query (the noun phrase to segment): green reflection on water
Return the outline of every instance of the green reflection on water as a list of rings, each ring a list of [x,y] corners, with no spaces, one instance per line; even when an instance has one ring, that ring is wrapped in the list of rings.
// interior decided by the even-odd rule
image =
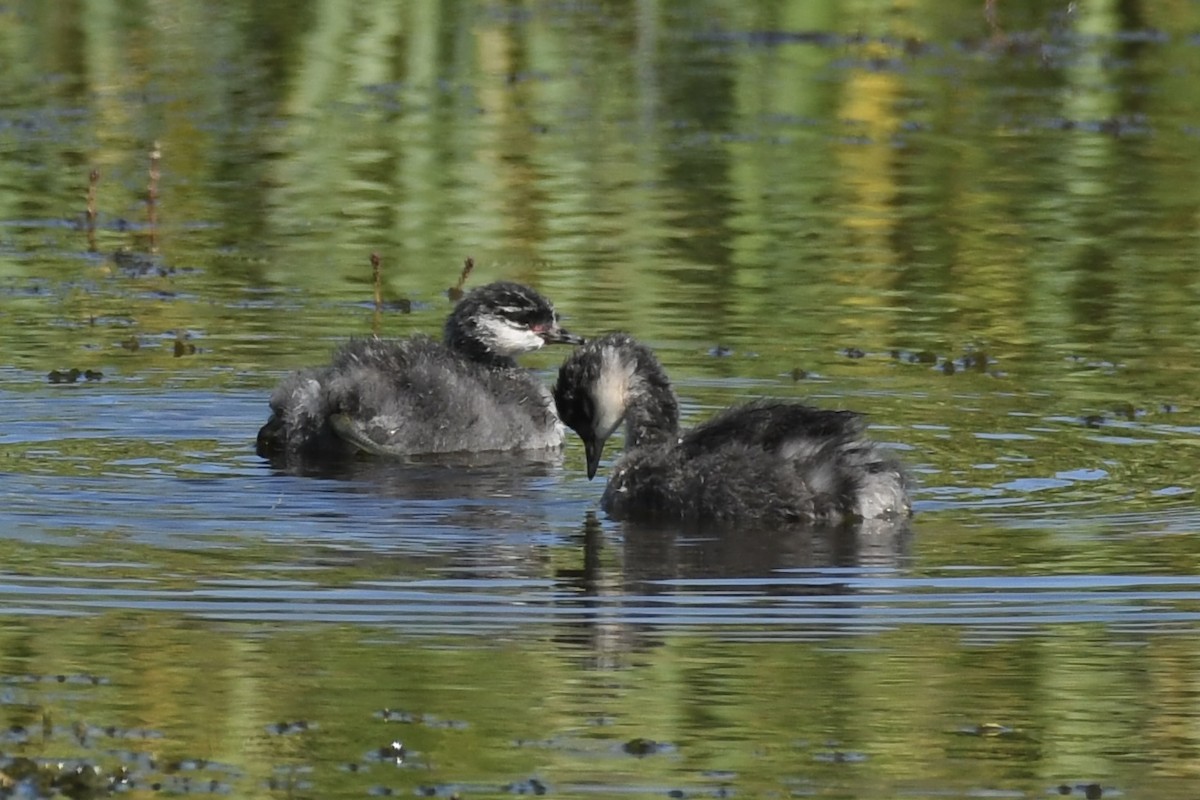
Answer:
[[[241,627],[118,613],[84,621],[58,620],[56,637],[45,637],[42,624],[7,624],[5,670],[12,676],[40,675],[44,665],[74,664],[107,677],[111,684],[59,687],[53,679],[19,689],[21,700],[6,707],[8,723],[34,725],[44,712],[55,720],[135,732],[150,724],[162,738],[113,742],[122,749],[151,751],[159,764],[191,759],[232,765],[235,794],[249,794],[276,776],[293,774],[313,786],[304,796],[358,796],[370,786],[387,786],[404,795],[430,786],[479,787],[472,793],[500,795],[505,785],[535,777],[564,795],[589,796],[588,785],[657,796],[679,788],[690,794],[723,786],[750,795],[806,789],[822,796],[963,791],[1000,787],[1032,796],[1077,780],[1185,798],[1172,780],[1195,779],[1194,744],[1173,730],[1192,703],[1186,685],[1198,658],[1190,637],[1113,636],[1091,626],[964,649],[954,628],[910,628],[852,640],[785,644],[731,644],[701,635],[637,635],[630,649],[613,642],[595,649],[569,644],[575,633],[548,630],[488,643],[459,639],[410,641],[338,626],[250,632]],[[103,734],[88,742],[64,742],[61,736],[15,748],[17,752],[54,758],[76,755],[104,760]],[[381,762],[372,754],[393,740],[402,740],[410,756],[404,766]],[[622,747],[641,737],[667,746],[645,758],[627,755]],[[279,734],[280,722],[304,722],[308,730]],[[412,722],[386,722],[382,710],[411,715]],[[1120,759],[1109,752],[1113,742],[1130,743]]]
[[[56,350],[96,349],[85,361],[111,361],[116,340],[191,330],[216,341],[203,363],[295,367],[316,357],[301,329],[332,339],[369,329],[370,315],[347,310],[369,301],[369,252],[381,251],[390,295],[434,302],[468,253],[481,263],[480,278],[504,276],[538,283],[585,328],[624,327],[663,344],[683,340],[751,346],[776,374],[825,365],[838,348],[935,350],[953,358],[963,347],[981,346],[1021,376],[1060,377],[1068,356],[1121,364],[1139,391],[1178,393],[1164,378],[1194,351],[1189,224],[1197,204],[1195,171],[1177,156],[1196,140],[1187,123],[1196,93],[1173,75],[1197,56],[1181,36],[1150,44],[1124,43],[1113,35],[1126,29],[1186,30],[1188,17],[1179,9],[1082,11],[1069,20],[1011,12],[1032,44],[1008,52],[979,44],[980,19],[931,1],[880,21],[869,4],[708,4],[703,11],[652,4],[629,13],[597,7],[515,9],[473,4],[321,4],[290,8],[186,5],[128,13],[101,2],[51,14],[21,4],[6,12],[1,45],[22,68],[3,79],[24,112],[4,138],[6,185],[37,190],[10,192],[1,269],[19,294],[33,283],[61,300]],[[81,259],[82,233],[59,223],[79,220],[87,168],[100,168],[98,259]],[[145,251],[153,242],[171,276],[131,274],[102,258],[122,246]],[[154,236],[146,227],[145,176],[152,141],[161,142],[164,169]],[[862,41],[747,39],[772,30],[865,33]],[[46,303],[37,314],[8,320],[45,325]],[[198,30],[218,46],[197,47]],[[99,331],[73,330],[96,318]]]

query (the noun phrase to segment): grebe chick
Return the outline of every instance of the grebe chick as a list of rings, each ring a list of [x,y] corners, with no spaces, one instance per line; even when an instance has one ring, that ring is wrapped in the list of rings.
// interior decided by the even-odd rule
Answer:
[[[476,288],[459,301],[445,324],[443,343],[420,334],[401,340],[354,338],[336,350],[329,365],[294,373],[283,380],[270,399],[272,414],[257,436],[257,452],[265,458],[339,458],[359,452],[386,456],[553,448],[561,446],[565,432],[555,413],[549,391],[533,375],[517,367],[514,357],[552,343],[580,344],[583,340],[561,328],[551,302],[535,291],[517,283],[499,282]]]
[[[866,420],[855,412],[819,409],[783,400],[761,400],[723,410],[709,421],[680,434],[678,403],[665,371],[651,350],[625,333],[615,333],[590,341],[573,352],[562,365],[553,391],[559,417],[583,439],[589,480],[595,475],[607,439],[624,421],[626,430],[625,452],[615,465],[600,504],[615,519],[711,522],[832,523],[848,520],[907,516],[911,511],[904,473],[898,461],[865,435]]]

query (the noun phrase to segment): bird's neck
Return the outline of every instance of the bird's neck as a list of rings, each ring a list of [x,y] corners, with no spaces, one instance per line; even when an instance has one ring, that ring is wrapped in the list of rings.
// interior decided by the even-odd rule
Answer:
[[[626,449],[675,443],[678,439],[679,425],[679,408],[677,400],[665,376],[643,376],[631,390],[628,396],[625,418],[627,443]]]
[[[492,368],[511,369],[518,365],[512,357],[497,354],[475,335],[467,331],[452,319],[446,326],[443,341],[447,347],[469,360]]]

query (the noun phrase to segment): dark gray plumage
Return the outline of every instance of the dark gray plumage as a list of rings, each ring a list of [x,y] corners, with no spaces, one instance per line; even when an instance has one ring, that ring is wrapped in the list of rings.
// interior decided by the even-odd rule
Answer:
[[[680,520],[703,522],[831,523],[845,520],[908,516],[911,510],[902,466],[879,445],[867,438],[865,418],[853,412],[816,409],[796,402],[761,400],[722,411],[712,419],[680,435],[678,405],[667,376],[650,348],[619,332],[593,340],[578,349],[563,363],[553,392],[559,415],[584,441],[589,479],[594,477],[606,440],[623,421],[626,427],[626,452],[616,463],[600,504],[615,519]]]
[[[459,302],[445,324],[444,343],[419,334],[404,340],[354,339],[338,348],[329,365],[288,375],[271,396],[272,416],[258,433],[257,452],[266,458],[339,458],[359,451],[384,456],[553,448],[561,445],[564,431],[555,413],[548,390],[534,376],[517,367],[513,357],[551,343],[579,344],[582,340],[560,327],[552,304],[534,290],[516,283],[498,282],[473,290]]]

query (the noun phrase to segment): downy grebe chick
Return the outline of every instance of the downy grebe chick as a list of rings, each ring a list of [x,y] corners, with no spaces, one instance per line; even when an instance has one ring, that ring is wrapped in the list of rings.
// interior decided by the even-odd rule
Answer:
[[[866,420],[855,412],[818,409],[791,401],[761,400],[726,409],[707,422],[680,434],[678,403],[667,376],[652,350],[626,334],[616,333],[592,340],[572,353],[561,367],[553,393],[560,418],[584,441],[589,480],[594,477],[607,439],[624,421],[626,428],[626,451],[616,463],[600,504],[615,519],[672,520],[705,522],[832,523],[844,520],[907,516],[911,510],[904,473],[898,461],[865,435]]]
[[[476,288],[459,301],[446,322],[442,343],[420,334],[403,340],[353,339],[337,349],[329,366],[296,372],[285,379],[271,396],[272,415],[257,436],[257,452],[263,457],[306,458],[342,457],[361,451],[375,455],[400,456],[434,453],[554,448],[561,446],[565,432],[555,413],[548,389],[529,373],[517,367],[514,357],[552,343],[578,344],[584,341],[559,326],[557,315],[550,302],[534,290],[516,283],[498,282]]]

